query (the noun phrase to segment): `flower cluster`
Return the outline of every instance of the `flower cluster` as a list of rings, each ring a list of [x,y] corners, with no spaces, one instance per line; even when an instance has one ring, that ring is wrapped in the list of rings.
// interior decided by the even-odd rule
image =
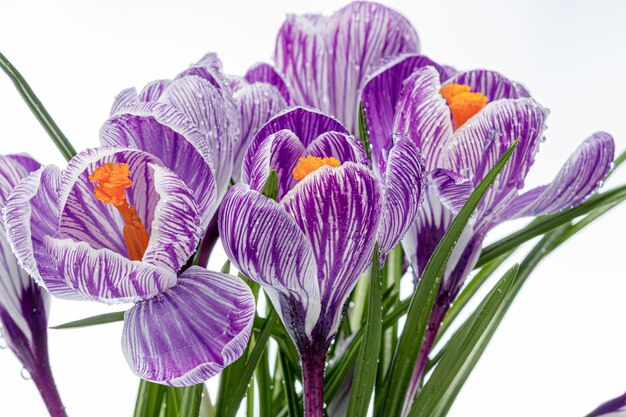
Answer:
[[[380,4],[355,1],[328,17],[319,15],[289,16],[278,32],[273,63],[256,63],[242,76],[226,76],[216,55],[211,53],[170,80],[152,81],[139,92],[134,88],[122,90],[100,130],[100,146],[77,153],[64,169],[40,165],[28,156],[12,155],[0,157],[0,201],[5,219],[1,244],[0,317],[5,339],[39,385],[53,415],[65,413],[51,378],[46,341],[48,294],[64,299],[133,304],[125,313],[121,347],[131,369],[144,380],[174,386],[189,386],[206,381],[245,354],[257,313],[253,289],[259,283],[300,355],[305,416],[322,416],[324,405],[324,369],[334,339],[348,344],[355,334],[338,334],[358,279],[369,267],[376,271],[385,265],[387,255],[400,243],[417,286],[438,245],[476,188],[515,142],[515,152],[483,197],[450,254],[438,290],[405,399],[405,415],[423,383],[427,361],[445,316],[476,264],[488,231],[506,220],[553,213],[579,205],[600,187],[614,160],[614,139],[600,131],[583,141],[549,184],[523,192],[525,181],[544,136],[548,112],[524,86],[488,69],[461,71],[421,55],[418,34],[404,16]],[[206,259],[218,233],[228,258],[243,276],[238,277],[205,269]]]

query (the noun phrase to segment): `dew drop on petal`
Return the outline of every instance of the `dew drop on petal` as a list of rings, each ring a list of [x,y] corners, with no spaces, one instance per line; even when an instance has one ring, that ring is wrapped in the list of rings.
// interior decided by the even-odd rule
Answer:
[[[27,380],[31,380],[32,378],[30,373],[27,369],[23,367],[20,372],[22,379]]]

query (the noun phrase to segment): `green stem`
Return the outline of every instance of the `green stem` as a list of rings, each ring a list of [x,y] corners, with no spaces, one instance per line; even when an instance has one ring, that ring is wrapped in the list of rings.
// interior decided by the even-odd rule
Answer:
[[[59,150],[65,159],[69,161],[77,153],[67,138],[54,121],[41,102],[32,90],[26,81],[20,73],[2,53],[0,53],[0,68],[7,74],[30,109]]]

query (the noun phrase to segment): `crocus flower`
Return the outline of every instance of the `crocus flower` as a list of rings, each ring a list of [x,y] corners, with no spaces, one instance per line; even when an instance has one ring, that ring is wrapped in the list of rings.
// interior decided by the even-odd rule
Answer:
[[[47,329],[49,306],[49,294],[35,283],[19,265],[7,241],[4,227],[0,225],[0,333],[8,346],[18,358],[30,375],[39,390],[51,416],[57,417],[66,415],[53,378],[49,362],[47,339]],[[4,207],[11,190],[24,177],[40,168],[39,163],[25,155],[8,155],[0,157],[0,206]]]
[[[259,66],[251,77],[271,83],[283,91],[288,90],[288,103],[315,107],[339,119],[351,133],[357,134],[357,113],[360,87],[366,75],[379,60],[401,53],[418,53],[420,48],[417,34],[407,19],[397,12],[380,4],[371,2],[353,2],[329,16],[315,14],[289,15],[278,32],[274,57],[274,72],[267,66]]]
[[[626,416],[626,392],[620,396],[604,403],[591,412],[585,417],[622,417]]]
[[[548,111],[531,98],[524,87],[493,71],[479,70],[451,74],[449,70],[440,66],[423,56],[404,54],[386,62],[374,72],[364,87],[362,97],[370,132],[374,160],[378,159],[393,133],[404,133],[422,149],[429,172],[424,203],[419,215],[402,242],[417,279],[453,219],[476,186],[495,164],[508,147],[519,137],[520,142],[513,156],[485,195],[449,260],[414,377],[412,394],[417,388],[431,347],[442,319],[478,258],[485,235],[495,226],[509,219],[550,213],[579,204],[597,188],[608,171],[614,155],[614,142],[607,133],[596,133],[584,141],[567,161],[550,184],[520,193],[541,141]]]
[[[421,196],[422,164],[418,149],[407,139],[398,136],[387,153],[384,176],[378,177],[369,169],[367,157],[361,146],[338,121],[316,110],[296,107],[286,110],[269,121],[255,136],[244,159],[241,183],[231,187],[222,204],[219,216],[220,235],[227,255],[246,276],[262,285],[299,349],[303,368],[306,416],[322,416],[324,362],[329,345],[339,326],[344,305],[359,276],[370,263],[374,245],[378,241],[381,254],[386,254],[401,238],[417,212]],[[276,200],[261,194],[273,171],[277,176]]]
[[[69,299],[86,299],[109,303],[135,302],[125,314],[122,347],[129,365],[138,376],[151,381],[176,386],[185,386],[205,381],[241,355],[248,341],[254,313],[254,299],[248,287],[240,279],[193,266],[180,271],[197,246],[207,221],[202,212],[211,211],[217,194],[211,165],[196,152],[188,154],[181,140],[179,148],[171,148],[166,160],[175,167],[183,165],[175,159],[186,160],[184,179],[167,168],[163,160],[147,152],[129,148],[105,147],[86,150],[74,157],[63,172],[53,165],[40,168],[20,182],[10,195],[5,210],[5,219],[9,241],[21,264],[29,274],[56,296]],[[192,191],[189,183],[205,185]]]

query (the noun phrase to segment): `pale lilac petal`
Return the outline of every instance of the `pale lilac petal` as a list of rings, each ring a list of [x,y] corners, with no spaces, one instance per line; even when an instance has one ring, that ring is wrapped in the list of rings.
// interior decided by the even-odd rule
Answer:
[[[300,181],[279,203],[293,218],[311,244],[317,265],[318,277],[322,306],[322,315],[325,319],[320,330],[330,340],[338,326],[344,302],[355,284],[359,276],[371,262],[371,256],[376,239],[381,215],[382,198],[379,183],[367,166],[348,162],[337,168],[323,166]]]
[[[161,96],[171,83],[171,81],[163,79],[164,80],[156,80],[149,83],[145,86],[139,94],[139,100],[143,102],[151,102],[158,101]]]
[[[241,128],[240,127],[241,140],[235,151],[234,158],[233,177],[237,182],[240,178],[241,172],[241,168],[245,154],[253,138],[258,130],[273,116],[286,107],[286,103],[279,91],[271,85],[259,82],[241,87],[234,94],[234,98],[240,112]]]
[[[330,17],[325,25],[324,38],[328,60],[329,96],[328,110],[346,125],[349,131],[356,132],[359,95],[364,80],[374,65],[384,58],[403,53],[418,53],[420,48],[418,36],[411,24],[405,17],[395,11],[380,4],[368,2],[354,2],[339,10]]]
[[[272,170],[275,170],[278,178],[278,190],[277,199],[280,200],[286,192],[290,190],[296,182],[293,176],[293,170],[298,162],[299,158],[303,156],[305,151],[304,147],[297,136],[292,132],[288,130],[282,130],[270,135],[262,140],[255,139],[252,143],[247,152],[243,163],[242,174],[242,179],[243,183],[248,184],[251,189],[261,192]]]
[[[219,224],[220,236],[226,253],[236,267],[248,277],[269,289],[273,303],[290,331],[300,330],[309,336],[319,317],[320,309],[320,293],[315,259],[311,245],[296,222],[279,204],[253,190],[244,184],[237,184],[229,190],[222,203],[219,214]],[[291,314],[301,310],[303,315]]]
[[[615,145],[613,139],[608,133],[598,132],[585,140],[567,160],[553,181],[549,184],[527,192],[520,195],[515,198],[503,216],[507,218],[511,218],[552,213],[560,210],[578,205],[599,187],[609,170],[614,157]]]
[[[488,229],[499,218],[506,207],[524,185],[524,180],[533,161],[545,128],[545,120],[549,112],[532,99],[524,98],[512,100],[501,100],[490,103],[456,131],[448,149],[444,166],[472,180],[476,186],[494,166],[510,145],[519,137],[520,142],[511,158],[486,193],[477,210],[479,214],[479,230]]]
[[[124,109],[125,113],[117,115],[109,119],[103,126],[100,132],[101,144],[106,145],[121,146],[135,148],[154,155],[168,168],[178,175],[193,191],[203,224],[207,225],[216,208],[217,194],[215,178],[211,164],[210,153],[207,142],[194,123],[180,111],[165,103],[137,103]]]
[[[113,103],[111,107],[110,114],[112,116],[120,112],[123,112],[124,108],[135,103],[139,101],[139,97],[135,88],[131,87],[123,90],[116,96]]]
[[[216,53],[211,52],[204,55],[199,61],[180,73],[176,78],[178,79],[191,76],[194,76],[202,78],[208,81],[222,94],[224,99],[230,102],[230,106],[234,109],[234,103],[230,89],[228,78],[223,73],[222,64]]]
[[[83,297],[76,293],[54,269],[44,244],[45,236],[57,236],[60,218],[60,209],[58,201],[58,193],[61,175],[60,170],[54,166],[46,166],[32,173],[17,185],[10,195],[3,212],[7,238],[21,266],[41,285],[57,297],[69,299],[82,299]]]
[[[453,130],[449,108],[445,100],[439,93],[441,88],[439,72],[433,67],[429,66],[416,71],[406,80],[397,109],[392,131],[404,133],[420,147],[426,160],[426,169],[431,170],[440,166],[440,160],[452,136]]]
[[[402,241],[404,251],[409,261],[417,278],[421,275],[428,261],[456,215],[467,201],[474,188],[471,181],[451,171],[443,169],[435,169],[427,176],[424,199],[417,217]],[[470,241],[473,220],[471,220],[458,242],[448,263],[445,276],[449,276],[456,266],[464,249]]]
[[[224,99],[223,94],[205,79],[190,76],[177,79],[170,84],[161,97],[160,101],[171,105],[179,110],[194,122],[208,145],[215,172],[219,201],[227,189],[232,175],[234,152],[238,147],[239,137],[238,132],[240,125],[239,114],[231,104]]]
[[[306,156],[310,155],[323,158],[328,157],[333,157],[342,162],[353,162],[369,166],[369,161],[361,143],[356,140],[353,136],[342,133],[334,132],[326,132],[317,137],[314,141],[310,143],[304,153]]]
[[[320,134],[332,131],[346,134],[350,134],[342,124],[332,117],[318,110],[299,106],[295,106],[284,110],[270,120],[258,131],[252,142],[265,139],[269,135],[285,129],[292,131],[299,139],[306,149]]]
[[[378,238],[379,250],[382,260],[403,237],[417,216],[423,195],[424,181],[424,161],[418,148],[407,138],[398,136],[389,152],[386,164],[386,169],[384,177],[384,193],[382,217]]]
[[[200,226],[200,217],[194,199],[192,191],[176,175],[166,168],[155,165],[149,165],[152,171],[154,187],[159,199],[155,209],[154,220],[151,225],[150,240],[142,261],[177,272],[195,251],[202,235],[203,231]]]
[[[131,261],[127,257],[106,249],[95,249],[84,242],[77,242],[71,239],[60,239],[47,236],[43,241],[58,276],[63,277],[68,285],[78,293],[89,299],[110,304],[128,302],[137,302],[151,297],[173,286],[176,282],[176,274],[170,270],[139,261]]]
[[[413,54],[402,54],[380,63],[377,67],[368,77],[365,83],[361,94],[361,98],[366,113],[370,142],[373,148],[373,156],[376,163],[380,161],[382,149],[388,144],[392,134],[398,132],[414,135],[417,133],[417,137],[412,137],[419,147],[424,140],[421,134],[425,124],[420,118],[433,119],[430,123],[436,125],[449,119],[449,111],[447,115],[447,119],[441,118],[440,113],[445,112],[440,102],[438,95],[439,81],[442,77],[443,69],[437,64],[426,56]],[[415,98],[430,102],[434,109],[428,109],[420,107],[420,103],[406,102],[412,94]],[[409,77],[418,70],[427,66],[433,67],[421,73],[421,77],[413,78],[410,86],[405,86]],[[418,114],[409,113],[396,116],[396,110],[400,105],[407,110],[417,112]],[[398,117],[399,126],[394,126],[394,120]],[[403,103],[399,104],[403,98]]]
[[[585,416],[588,417],[626,417],[626,392],[620,396],[616,398],[610,400],[602,404],[590,413]]]
[[[28,155],[24,154],[15,154],[11,155],[0,155],[0,207],[4,206],[12,190],[20,181],[31,173],[38,170],[41,166],[38,162]]]
[[[155,297],[138,304],[126,312],[122,342],[123,352],[133,371],[143,379],[173,386],[189,386],[201,383],[218,373],[244,353],[251,333],[255,310],[254,298],[249,288],[241,279],[193,266],[183,273],[176,285]]]
[[[498,72],[481,69],[458,73],[451,78],[444,84],[464,84],[470,86],[472,91],[482,93],[488,98],[489,102],[502,99],[514,99],[526,97],[531,97],[525,87],[518,83],[510,80]]]
[[[280,92],[286,104],[292,104],[288,85],[284,79],[276,70],[272,65],[264,63],[258,63],[249,68],[243,78],[249,83],[252,84],[260,82],[269,84],[275,87]]]

